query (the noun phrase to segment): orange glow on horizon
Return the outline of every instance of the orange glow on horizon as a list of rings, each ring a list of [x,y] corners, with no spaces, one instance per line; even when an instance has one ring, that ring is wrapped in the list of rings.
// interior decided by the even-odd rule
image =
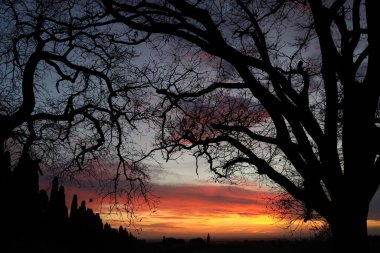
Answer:
[[[104,203],[100,206],[100,200],[91,188],[66,188],[66,198],[67,206],[70,210],[72,195],[77,193],[79,204],[82,200],[86,200],[86,206],[101,214],[104,223],[108,222],[112,226],[116,228],[122,225],[139,238],[144,239],[160,239],[164,236],[188,239],[198,237],[206,237],[208,232],[214,238],[260,238],[289,237],[291,232],[283,229],[289,224],[288,220],[280,221],[275,219],[270,211],[266,206],[268,202],[268,197],[274,196],[269,192],[262,189],[249,189],[236,186],[216,185],[187,185],[154,185],[153,192],[161,198],[155,212],[140,209],[136,211],[138,219],[134,220],[134,227],[128,227],[129,223],[128,215],[120,210],[111,210],[111,205]],[[292,235],[301,236],[310,236],[309,225],[299,221],[301,230]],[[380,230],[380,220],[368,219],[368,228],[376,233]],[[94,199],[93,203],[88,201]]]
[[[186,238],[203,237],[209,233],[215,238],[260,238],[281,237],[286,236],[288,232],[284,231],[287,221],[280,222],[274,219],[269,211],[266,207],[267,199],[271,194],[263,190],[250,190],[234,186],[188,185],[183,186],[167,185],[155,185],[154,192],[161,197],[158,207],[156,212],[151,213],[147,211],[138,213],[142,217],[141,221],[136,223],[136,227],[141,229],[138,237],[146,239],[158,239],[164,236],[169,237]],[[103,220],[108,222],[115,227],[125,224],[128,220],[127,214],[116,214],[112,215],[103,213]],[[103,210],[108,209],[104,205]]]

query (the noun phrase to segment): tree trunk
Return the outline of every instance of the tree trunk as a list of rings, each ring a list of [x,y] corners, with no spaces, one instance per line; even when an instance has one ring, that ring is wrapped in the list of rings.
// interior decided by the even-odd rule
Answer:
[[[360,211],[359,208],[353,205],[349,208],[352,210],[344,210],[336,215],[333,221],[329,222],[333,237],[334,245],[334,252],[338,253],[355,252],[361,252],[365,253],[369,252],[369,244],[367,230],[367,213],[369,212],[364,210]]]

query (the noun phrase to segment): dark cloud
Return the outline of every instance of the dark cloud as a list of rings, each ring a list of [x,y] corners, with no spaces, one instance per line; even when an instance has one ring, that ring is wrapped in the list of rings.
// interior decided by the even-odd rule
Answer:
[[[368,219],[375,220],[380,220],[380,189],[378,189],[378,190],[374,196],[372,200],[370,205]]]
[[[260,206],[265,205],[266,200],[264,199],[270,194],[266,192],[255,190],[250,190],[234,186],[224,186],[202,185],[154,185],[153,190],[155,194],[161,197],[162,201],[169,202],[176,201],[182,201],[195,202],[199,204],[203,203],[211,206],[216,205],[221,207],[224,205],[255,206]],[[221,212],[226,210],[222,208]]]
[[[145,225],[142,225],[142,227],[149,228],[149,227],[163,229],[184,229],[184,227],[179,225],[177,224],[179,223],[171,222],[162,222],[158,223],[154,223]]]
[[[258,215],[260,215],[260,213],[256,212],[239,212],[238,215],[241,216],[246,217],[250,217]]]

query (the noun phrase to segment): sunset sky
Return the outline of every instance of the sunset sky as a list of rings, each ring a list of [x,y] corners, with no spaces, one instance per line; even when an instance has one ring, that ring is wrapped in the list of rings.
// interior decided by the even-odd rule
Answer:
[[[370,14],[363,2],[327,1],[318,2],[278,1],[158,1],[73,1],[67,6],[60,1],[10,1],[1,4],[0,35],[4,42],[0,46],[0,107],[2,148],[0,152],[0,169],[4,169],[4,198],[14,210],[5,227],[20,233],[26,238],[44,238],[33,231],[43,231],[54,242],[72,242],[88,246],[90,241],[77,236],[79,232],[108,246],[126,237],[133,247],[138,243],[121,229],[117,234],[100,225],[99,216],[80,208],[69,220],[63,206],[61,190],[49,202],[43,194],[37,195],[37,171],[43,171],[39,186],[50,195],[52,176],[57,176],[65,189],[66,205],[69,211],[74,194],[106,222],[116,229],[121,225],[138,238],[152,241],[170,237],[188,239],[211,236],[212,240],[237,240],[314,237],[316,222],[305,223],[301,214],[298,220],[281,219],[273,209],[273,200],[281,192],[269,177],[304,203],[307,215],[318,209],[334,226],[334,247],[345,250],[352,238],[352,245],[366,246],[364,219],[369,198],[379,184],[375,178],[380,162],[380,146],[374,149],[380,128],[380,93],[374,85],[372,60],[375,44],[371,39]],[[380,235],[380,186],[371,202],[367,222],[369,235]],[[125,205],[128,196],[125,192],[116,198],[111,194],[131,190],[131,197],[145,191],[145,186],[149,189],[148,202],[142,197],[132,206]],[[217,182],[211,170],[221,178],[227,178],[234,181]],[[46,246],[36,240],[35,246]],[[17,239],[16,233],[7,233]]]
[[[233,185],[227,183],[223,184],[214,182],[211,175],[204,164],[196,174],[195,161],[191,156],[183,156],[182,158],[168,163],[162,162],[162,167],[158,167],[157,164],[151,164],[152,193],[156,195],[158,202],[155,208],[150,210],[144,205],[137,207],[136,212],[137,217],[134,221],[134,225],[128,228],[141,239],[159,239],[163,237],[177,237],[184,238],[205,237],[209,232],[213,238],[265,238],[297,236],[308,236],[312,234],[308,229],[308,225],[300,221],[296,231],[284,228],[289,225],[289,221],[279,221],[267,207],[269,199],[275,195],[267,186],[268,181],[263,182],[257,178],[245,178],[244,182]],[[128,215],[110,209],[107,202],[101,202],[101,196],[97,194],[95,188],[85,187],[79,188],[66,186],[67,206],[70,206],[72,194],[77,193],[79,200],[87,200],[87,206],[92,208],[96,212],[100,212],[104,222],[108,222],[115,227],[128,225]],[[375,234],[380,235],[380,190],[374,197],[370,210],[368,221],[369,234]],[[200,57],[211,70],[220,68],[220,61],[203,52]],[[142,52],[141,61],[147,60],[152,52],[144,46],[140,46]],[[309,50],[311,55],[319,53],[318,45],[314,45]],[[287,36],[292,37],[295,35],[289,32]],[[257,115],[257,111],[249,113]],[[232,68],[227,65],[222,68]],[[228,101],[232,102],[230,96]],[[89,203],[90,198],[93,202]]]
[[[289,222],[276,220],[271,212],[267,207],[268,199],[273,195],[264,184],[257,181],[248,179],[243,183],[237,185],[223,184],[213,182],[211,174],[204,168],[198,171],[199,177],[195,171],[195,163],[193,159],[185,156],[183,159],[165,164],[162,168],[152,169],[152,185],[153,193],[158,196],[159,202],[155,211],[151,212],[144,206],[139,207],[136,212],[137,216],[134,226],[128,228],[141,239],[160,239],[164,236],[169,237],[185,238],[204,237],[209,233],[215,238],[227,238],[234,239],[288,237],[311,236],[312,234],[307,225],[300,222],[297,230],[285,229]],[[104,202],[100,208],[100,197],[95,192],[95,188],[80,188],[66,187],[66,196],[67,206],[70,207],[72,195],[77,192],[79,200],[86,200],[87,206],[102,214],[103,222],[110,222],[115,228],[120,225],[128,226],[128,219],[125,214],[114,212],[110,214],[108,204]],[[378,192],[373,199],[368,221],[369,234],[380,234],[380,192]],[[88,199],[93,199],[93,203],[89,203]]]

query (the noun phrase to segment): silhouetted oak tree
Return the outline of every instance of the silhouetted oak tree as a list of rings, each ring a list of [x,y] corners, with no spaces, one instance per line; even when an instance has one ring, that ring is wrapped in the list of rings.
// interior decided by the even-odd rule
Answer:
[[[378,108],[380,89],[375,71],[379,56],[377,48],[380,44],[375,34],[376,11],[375,1],[354,0],[350,1],[340,0],[332,1],[310,0],[306,1],[246,0],[224,1],[220,0],[197,0],[113,1],[103,0],[106,11],[129,27],[152,35],[150,40],[163,58],[154,66],[143,72],[162,97],[161,146],[170,155],[179,150],[193,150],[197,158],[203,157],[209,162],[210,168],[219,178],[231,178],[237,173],[256,173],[271,180],[305,205],[305,220],[310,219],[314,210],[327,220],[331,228],[337,249],[344,251],[351,248],[360,247],[364,253],[368,249],[367,236],[367,217],[369,204],[380,183],[379,122]]]
[[[5,0],[0,2],[0,86],[0,163],[2,192],[6,191],[5,187],[10,168],[18,164],[18,157],[30,153],[34,158],[42,161],[45,168],[58,169],[55,173],[91,172],[98,176],[101,165],[111,172],[106,177],[112,184],[110,192],[115,194],[118,184],[123,184],[122,190],[129,195],[128,201],[138,192],[147,194],[145,183],[148,177],[142,166],[137,166],[133,160],[141,155],[134,149],[131,136],[137,133],[136,124],[146,119],[146,109],[143,104],[144,94],[138,82],[131,60],[137,57],[131,46],[143,39],[123,28],[117,27],[111,19],[101,12],[101,6],[94,1],[80,0],[59,1],[51,0]]]

